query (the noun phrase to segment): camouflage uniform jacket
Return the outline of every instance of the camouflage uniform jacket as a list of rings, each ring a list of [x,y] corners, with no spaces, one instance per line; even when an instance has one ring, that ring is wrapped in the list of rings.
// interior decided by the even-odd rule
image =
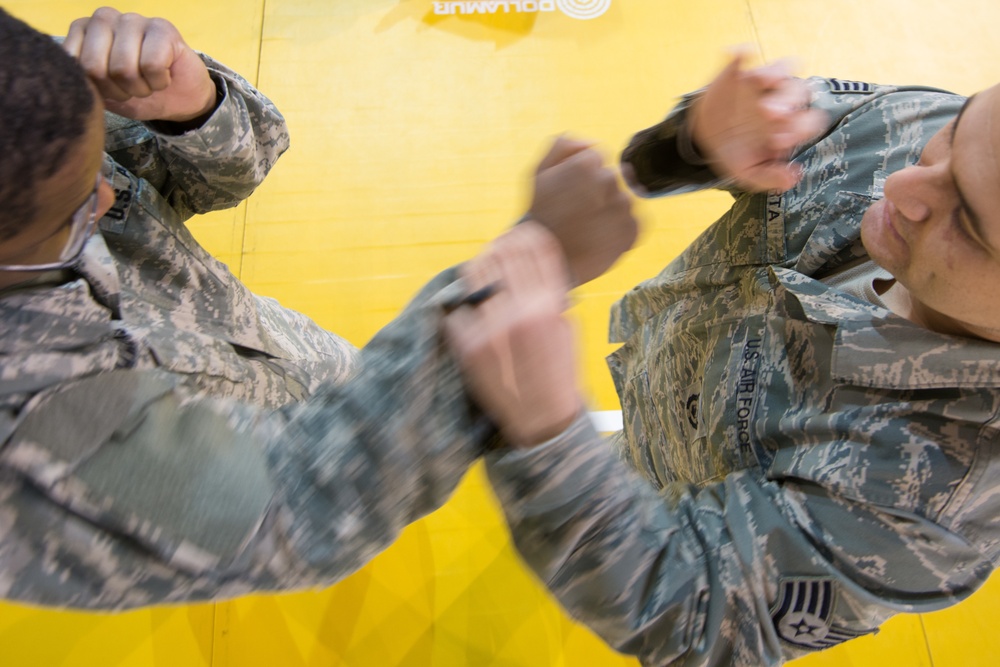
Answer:
[[[929,89],[892,87],[816,79],[817,104],[831,115],[827,132],[795,156],[806,172],[800,184],[786,194],[734,192],[734,206],[661,273],[630,291],[612,310],[611,337],[624,345],[608,359],[623,406],[625,431],[616,437],[617,453],[597,444],[585,420],[537,451],[491,455],[488,468],[523,554],[569,610],[617,648],[653,665],[770,665],[868,633],[895,612],[938,610],[967,596],[986,580],[1000,554],[1000,431],[1000,349],[996,344],[933,333],[820,281],[827,272],[867,257],[859,239],[862,213],[881,192],[885,175],[914,162],[930,136],[957,114],[964,98]],[[647,194],[662,194],[704,187],[713,175],[683,156],[693,154],[683,140],[685,103],[662,123],[637,135],[622,156]]]
[[[393,539],[402,526],[442,504],[477,453],[472,410],[460,400],[460,378],[438,339],[440,285],[452,284],[445,274],[361,353],[303,316],[253,294],[194,240],[183,223],[192,214],[236,205],[253,191],[288,145],[287,127],[272,103],[230,70],[205,58],[220,93],[220,105],[202,127],[175,137],[155,127],[108,115],[104,173],[118,197],[74,272],[59,272],[0,294],[0,596],[43,605],[113,608],[231,596],[255,590],[327,585],[359,567]]]

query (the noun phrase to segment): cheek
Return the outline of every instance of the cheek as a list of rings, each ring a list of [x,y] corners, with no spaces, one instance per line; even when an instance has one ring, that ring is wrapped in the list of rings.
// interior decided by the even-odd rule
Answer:
[[[18,264],[37,264],[53,262],[59,260],[59,255],[65,245],[69,235],[69,228],[66,224],[53,232],[43,232],[44,238],[37,241],[32,240],[15,242],[16,251],[5,253],[3,261]]]
[[[931,248],[938,248],[936,254],[950,274],[962,270],[964,262],[955,249],[962,246],[960,245],[967,241],[963,234],[953,226],[949,226],[947,229]]]
[[[943,312],[948,312],[953,308],[967,310],[972,304],[983,303],[985,298],[992,302],[1000,302],[1000,290],[992,290],[988,296],[976,287],[986,284],[1000,284],[993,282],[1000,278],[1000,267],[983,252],[971,249],[968,238],[957,229],[951,228],[941,234],[929,239],[917,265],[921,274],[925,297]]]

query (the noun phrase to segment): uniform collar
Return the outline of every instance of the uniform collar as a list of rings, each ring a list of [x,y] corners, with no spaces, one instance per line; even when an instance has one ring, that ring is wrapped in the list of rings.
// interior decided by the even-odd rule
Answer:
[[[88,282],[95,296],[106,305],[117,311],[119,306],[121,288],[119,274],[113,258],[101,233],[96,233],[89,240],[85,251],[74,270]]]
[[[859,386],[892,389],[911,389],[1000,387],[1000,344],[971,338],[941,334],[916,325],[880,307],[862,301],[788,269],[774,268],[771,275],[784,289],[790,312],[798,310],[807,321],[836,327],[831,368],[836,381]]]

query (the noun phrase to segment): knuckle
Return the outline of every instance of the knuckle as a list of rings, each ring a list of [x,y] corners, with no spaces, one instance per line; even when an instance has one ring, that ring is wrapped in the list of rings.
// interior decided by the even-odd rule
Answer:
[[[75,31],[83,31],[92,19],[89,17],[81,17],[83,18],[78,18],[71,22],[68,31],[71,33]]]
[[[117,10],[108,6],[102,6],[95,10],[92,16],[93,18],[103,22],[113,22],[122,14]]]
[[[165,19],[157,17],[148,19],[149,27],[152,30],[165,33],[171,33],[175,31],[174,25],[169,21]]]

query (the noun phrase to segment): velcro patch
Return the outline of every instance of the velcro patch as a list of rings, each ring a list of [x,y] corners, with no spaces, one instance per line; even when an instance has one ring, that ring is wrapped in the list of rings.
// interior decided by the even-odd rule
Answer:
[[[115,193],[115,201],[111,207],[100,220],[100,229],[104,232],[115,234],[123,234],[130,209],[139,187],[139,183],[137,178],[120,165],[114,163],[114,169],[111,176],[107,179]]]

